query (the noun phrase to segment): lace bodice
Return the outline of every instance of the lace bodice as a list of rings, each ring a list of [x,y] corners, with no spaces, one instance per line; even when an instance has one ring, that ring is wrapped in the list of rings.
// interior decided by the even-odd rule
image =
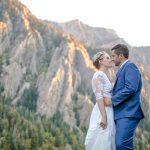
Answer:
[[[101,99],[104,97],[111,97],[112,85],[110,82],[110,81],[105,73],[101,71],[98,71],[94,73],[92,80],[92,88],[96,98],[96,100]]]

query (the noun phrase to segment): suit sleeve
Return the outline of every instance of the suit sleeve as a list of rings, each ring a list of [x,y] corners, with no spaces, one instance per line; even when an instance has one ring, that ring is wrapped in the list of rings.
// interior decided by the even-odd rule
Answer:
[[[112,97],[112,101],[114,106],[117,106],[125,101],[127,101],[129,97],[133,95],[138,89],[139,83],[141,79],[141,76],[139,71],[137,67],[135,67],[137,66],[133,64],[129,64],[126,69],[125,72],[125,84],[124,88],[113,96]]]

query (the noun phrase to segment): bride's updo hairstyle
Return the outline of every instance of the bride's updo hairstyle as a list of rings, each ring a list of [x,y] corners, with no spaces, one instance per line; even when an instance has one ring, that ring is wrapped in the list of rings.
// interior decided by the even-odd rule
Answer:
[[[104,57],[107,53],[105,51],[101,51],[101,52],[96,53],[93,58],[93,65],[98,69],[100,69],[100,61],[103,60]]]

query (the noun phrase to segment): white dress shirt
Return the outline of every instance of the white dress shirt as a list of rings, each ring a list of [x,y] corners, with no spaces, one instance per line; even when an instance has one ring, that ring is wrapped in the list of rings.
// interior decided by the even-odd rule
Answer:
[[[120,66],[120,68],[124,65],[125,65],[126,62],[129,61],[128,59],[124,61]]]

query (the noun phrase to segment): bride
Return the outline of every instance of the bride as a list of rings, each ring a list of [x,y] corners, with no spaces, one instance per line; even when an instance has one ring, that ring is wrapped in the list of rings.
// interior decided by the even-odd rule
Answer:
[[[101,51],[94,55],[93,65],[99,70],[94,73],[92,80],[92,88],[96,98],[96,103],[92,111],[91,117],[90,120],[89,128],[86,136],[85,143],[86,150],[115,150],[115,126],[113,114],[113,109],[111,101],[111,94],[112,86],[106,74],[107,74],[108,69],[112,67],[112,65],[110,57],[105,51]]]

